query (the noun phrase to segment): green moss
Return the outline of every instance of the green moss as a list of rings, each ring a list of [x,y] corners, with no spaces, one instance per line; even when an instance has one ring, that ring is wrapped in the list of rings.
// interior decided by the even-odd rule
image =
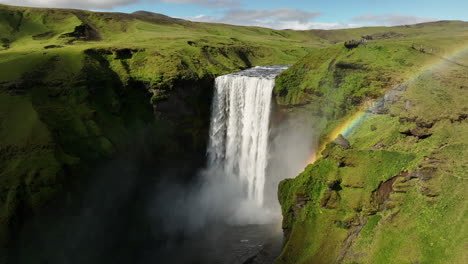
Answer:
[[[48,68],[39,67],[29,73],[24,83],[0,94],[0,187],[2,191],[0,197],[0,216],[2,220],[1,243],[10,239],[18,226],[7,224],[11,222],[21,224],[20,212],[37,213],[66,191],[65,186],[84,179],[78,172],[84,171],[97,162],[113,155],[118,148],[124,146],[131,131],[145,126],[153,120],[152,106],[148,103],[150,95],[144,90],[124,90],[118,78],[107,68],[91,57],[85,57],[83,61],[83,68],[66,71],[56,75],[56,79],[51,78],[57,69],[64,65],[64,60],[52,60],[47,63]]]
[[[370,111],[361,116],[361,120],[346,136],[352,147],[346,150],[334,143],[328,144],[319,159],[296,178],[288,180],[280,185],[279,193],[284,219],[283,226],[289,234],[278,263],[464,263],[467,230],[463,227],[467,217],[465,192],[466,186],[467,135],[462,131],[467,129],[466,114],[466,91],[464,83],[468,81],[464,65],[468,59],[467,52],[458,54],[453,61],[435,59],[432,54],[418,54],[404,46],[406,41],[389,40],[362,47],[345,53],[338,47],[327,48],[322,53],[333,52],[322,59],[321,52],[313,53],[281,75],[277,95],[277,101],[292,108],[297,102],[308,103],[301,108],[309,109],[317,127],[322,129],[321,142],[327,142],[331,133],[345,121],[358,109],[362,109],[365,101],[380,97],[388,88],[393,94],[383,99],[384,103],[376,113]],[[455,48],[458,43],[452,46],[443,38],[432,40],[431,45],[440,49]],[[318,187],[320,194],[304,204],[296,195],[306,193],[315,193]],[[436,61],[440,62],[424,70],[422,66]],[[325,163],[332,165],[323,172],[319,168]],[[292,81],[293,75],[298,75],[299,81]],[[466,41],[462,36],[458,41]]]

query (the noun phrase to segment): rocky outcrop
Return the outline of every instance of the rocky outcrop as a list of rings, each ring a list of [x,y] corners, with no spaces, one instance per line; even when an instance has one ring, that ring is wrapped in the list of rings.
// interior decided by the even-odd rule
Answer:
[[[339,134],[337,138],[334,141],[333,139],[333,143],[337,144],[338,145],[344,149],[348,149],[352,147],[351,146],[348,140],[341,134]]]
[[[82,24],[80,25],[75,27],[74,31],[72,32],[66,33],[61,35],[62,38],[69,38],[71,39],[67,42],[71,44],[75,41],[97,41],[101,40],[100,33],[91,26],[87,24]]]

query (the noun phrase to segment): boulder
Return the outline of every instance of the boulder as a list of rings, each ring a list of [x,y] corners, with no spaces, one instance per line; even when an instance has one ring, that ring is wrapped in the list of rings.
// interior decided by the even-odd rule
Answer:
[[[347,149],[351,148],[349,141],[341,134],[337,135],[339,136],[332,142],[340,146],[345,149]]]

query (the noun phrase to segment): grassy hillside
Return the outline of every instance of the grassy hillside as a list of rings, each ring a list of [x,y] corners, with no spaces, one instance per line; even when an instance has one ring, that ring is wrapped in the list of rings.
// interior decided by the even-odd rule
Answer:
[[[275,89],[278,103],[289,110],[305,109],[315,120],[317,129],[323,130],[323,143],[334,128],[368,100],[378,98],[386,91],[401,83],[424,66],[438,60],[466,43],[468,23],[453,21],[389,28],[369,28],[329,31],[294,31],[191,22],[146,12],[137,12],[133,14],[101,13],[75,10],[27,8],[0,5],[0,190],[0,264],[10,259],[8,250],[15,246],[18,230],[34,215],[54,206],[54,202],[68,203],[73,199],[63,194],[81,185],[97,165],[137,144],[155,162],[203,156],[208,126],[213,80],[218,75],[257,65],[297,63],[281,76]],[[309,201],[310,210],[294,210],[295,195],[302,192],[309,197],[340,196],[346,191],[325,192],[325,182],[346,170],[369,180],[364,187],[355,189],[362,193],[362,204],[379,182],[406,170],[410,172],[439,141],[431,141],[438,138],[448,138],[441,157],[454,165],[453,172],[464,172],[465,164],[446,158],[463,147],[463,125],[466,120],[459,116],[454,119],[461,126],[450,130],[439,129],[440,137],[431,136],[427,144],[419,144],[413,136],[399,133],[400,126],[409,127],[417,120],[410,116],[401,124],[396,121],[403,112],[391,111],[373,118],[378,133],[358,129],[351,137],[352,150],[329,149],[330,155],[310,167],[297,179],[284,182],[280,191],[285,217],[285,226],[291,233],[280,261],[288,262],[316,260],[317,251],[333,257],[349,231],[347,219],[358,219],[346,199],[324,219],[331,221],[318,228],[314,213],[326,210]],[[450,108],[438,106],[444,114],[439,124],[447,124],[447,114],[456,116],[465,96],[454,96],[456,90],[434,89],[431,101],[422,101],[420,90],[405,91],[415,97],[411,104],[419,117],[431,118],[430,111],[436,103],[453,101]],[[454,65],[446,77],[435,77],[439,84],[462,85],[464,72]],[[378,228],[386,212],[376,212],[371,219],[364,213],[374,210],[360,210],[358,228],[373,222]],[[373,39],[365,46],[348,51],[341,42],[359,38],[367,34]],[[378,135],[387,149],[373,152],[365,148]],[[347,155],[358,166],[337,167],[335,160]],[[365,246],[385,247],[382,241],[368,237]],[[324,240],[317,236],[329,230],[338,234],[334,239]],[[421,200],[418,184],[407,199]],[[376,259],[370,253],[361,257],[369,263]],[[381,168],[373,164],[375,160],[388,162]],[[371,166],[375,170],[361,174],[359,170]],[[384,133],[378,128],[387,126],[394,129]],[[349,250],[359,251],[355,243],[350,243]],[[433,213],[430,208],[421,205],[420,209]],[[460,211],[453,209],[453,217],[458,217]],[[421,44],[427,52],[417,51]],[[415,249],[411,256],[421,256]],[[455,65],[467,65],[457,60]],[[427,78],[427,85],[435,84]],[[440,203],[451,203],[444,198]],[[333,227],[335,218],[340,223]],[[355,261],[346,254],[346,260]],[[440,125],[433,125],[434,132]]]
[[[138,12],[134,14],[106,13],[96,13],[78,10],[45,9],[12,7],[0,5],[0,32],[4,48],[1,54],[1,67],[11,64],[16,65],[0,76],[0,81],[12,81],[49,58],[56,56],[67,58],[66,69],[72,72],[78,72],[82,63],[81,54],[88,49],[131,49],[131,53],[140,60],[131,60],[129,54],[123,56],[128,66],[117,63],[116,68],[136,78],[151,80],[166,77],[164,74],[176,77],[179,71],[188,71],[195,75],[217,74],[258,64],[291,63],[318,45],[319,38],[293,31],[279,31],[261,28],[197,23],[166,17],[161,15],[144,12]],[[162,64],[168,69],[161,69]],[[48,52],[44,57],[43,52]]]
[[[215,76],[260,64],[284,64],[293,62],[317,46],[316,38],[291,31],[278,31],[266,29],[194,23],[142,11],[134,14],[98,13],[76,10],[24,8],[0,5],[0,234],[0,264],[11,260],[9,249],[14,248],[19,231],[28,219],[59,202],[69,204],[74,201],[67,192],[80,187],[100,164],[136,145],[157,167],[158,160],[165,165],[169,160],[203,159],[209,119],[213,80]]]
[[[393,34],[384,39],[374,38],[365,44],[353,49],[348,49],[341,43],[332,45],[310,53],[278,77],[275,88],[276,101],[279,105],[293,110],[304,109],[311,112],[311,117],[315,119],[316,130],[323,131],[324,140],[333,129],[350,115],[367,103],[380,97],[387,91],[403,83],[412,78],[419,72],[429,66],[444,59],[449,59],[453,53],[466,47],[468,39],[467,22],[437,22],[403,27],[387,28],[385,32],[400,32],[407,31],[405,37],[397,37]],[[365,29],[352,29],[351,32],[359,32],[359,35],[381,36],[387,33],[371,33],[379,28],[369,28],[366,35]]]
[[[262,28],[196,23],[147,12],[137,12],[133,14],[102,13],[74,10],[29,8],[0,5],[0,190],[0,263],[10,263],[21,254],[11,253],[19,248],[21,230],[30,219],[43,212],[74,205],[82,187],[102,164],[123,153],[136,152],[131,158],[144,163],[146,158],[155,170],[177,160],[177,166],[184,167],[184,162],[203,160],[208,131],[213,81],[216,76],[261,64],[285,64],[292,63],[312,50],[329,42],[312,35],[294,31],[281,31]]]
[[[317,161],[307,167],[297,178],[284,180],[280,185],[279,196],[284,216],[283,225],[287,239],[282,253],[275,263],[465,263],[467,258],[465,247],[467,243],[467,202],[466,193],[468,174],[468,139],[466,133],[468,129],[468,51],[468,31],[460,31],[466,24],[455,22],[439,22],[427,28],[421,27],[419,34],[402,38],[371,40],[365,45],[350,50],[339,44],[309,54],[280,76],[275,89],[278,103],[291,111],[302,109],[309,110],[316,128],[322,131],[320,141],[324,148]],[[346,136],[350,147],[342,140],[331,141],[336,136],[333,132],[360,110],[365,118]],[[443,33],[430,33],[436,27],[445,28]],[[411,30],[411,26],[396,29],[401,31]]]

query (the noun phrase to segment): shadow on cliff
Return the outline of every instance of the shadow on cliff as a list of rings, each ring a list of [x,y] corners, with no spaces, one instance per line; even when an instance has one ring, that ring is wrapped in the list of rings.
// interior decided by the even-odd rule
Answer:
[[[166,244],[158,225],[148,213],[151,205],[148,203],[160,181],[163,175],[184,181],[192,176],[193,172],[203,164],[203,160],[196,156],[191,158],[187,157],[176,162],[156,159],[153,152],[146,140],[152,136],[147,130],[139,133],[134,142],[112,160],[101,165],[90,175],[88,183],[74,193],[75,197],[62,197],[74,200],[64,209],[51,209],[27,221],[21,233],[15,256],[18,263],[148,263],[145,256],[150,252],[152,257],[158,256],[155,252]]]

